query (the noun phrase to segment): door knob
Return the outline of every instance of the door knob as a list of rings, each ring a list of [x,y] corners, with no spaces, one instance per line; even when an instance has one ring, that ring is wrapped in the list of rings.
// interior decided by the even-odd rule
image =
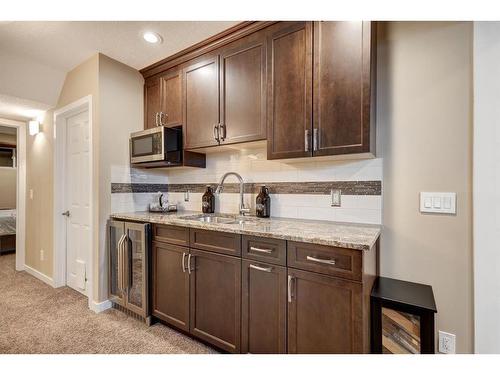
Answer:
[[[70,213],[69,210],[66,211],[62,213],[63,216],[70,217]]]

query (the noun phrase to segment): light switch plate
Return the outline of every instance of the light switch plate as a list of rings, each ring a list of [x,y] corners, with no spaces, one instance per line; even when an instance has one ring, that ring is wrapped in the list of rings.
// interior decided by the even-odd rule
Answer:
[[[420,212],[432,213],[447,214],[456,214],[456,193],[450,192],[420,192]]]

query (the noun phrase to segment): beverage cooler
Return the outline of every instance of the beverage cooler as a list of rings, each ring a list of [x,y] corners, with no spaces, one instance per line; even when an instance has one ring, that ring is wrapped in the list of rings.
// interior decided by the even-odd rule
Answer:
[[[110,301],[128,311],[134,313],[149,323],[150,317],[148,295],[148,286],[150,235],[150,224],[144,223],[138,223],[115,220],[108,221],[108,245],[109,283],[108,288]]]

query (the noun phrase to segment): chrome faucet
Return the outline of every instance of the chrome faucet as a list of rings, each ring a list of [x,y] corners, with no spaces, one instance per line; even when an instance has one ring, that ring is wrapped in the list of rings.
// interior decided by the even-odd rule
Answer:
[[[243,179],[238,173],[234,172],[226,172],[222,177],[217,187],[215,192],[216,194],[220,194],[223,190],[223,185],[226,178],[230,175],[234,175],[239,180],[240,188],[240,196],[239,213],[240,215],[244,215],[250,213],[250,209],[245,207],[244,202],[244,183]]]

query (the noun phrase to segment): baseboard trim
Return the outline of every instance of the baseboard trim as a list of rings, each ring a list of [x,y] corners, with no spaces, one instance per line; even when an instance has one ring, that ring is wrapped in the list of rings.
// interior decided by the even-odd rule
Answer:
[[[98,302],[92,301],[90,304],[90,309],[96,313],[99,313],[104,311],[112,307],[112,302],[108,300],[102,302]]]
[[[31,275],[47,284],[52,287],[54,287],[54,280],[41,272],[25,264],[24,267],[24,271]]]

